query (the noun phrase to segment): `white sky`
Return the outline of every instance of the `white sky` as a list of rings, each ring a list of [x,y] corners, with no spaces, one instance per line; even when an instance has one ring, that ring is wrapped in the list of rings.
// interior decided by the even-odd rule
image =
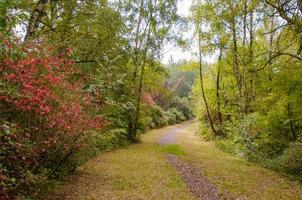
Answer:
[[[166,44],[164,48],[164,53],[162,61],[164,64],[168,64],[170,59],[172,58],[175,61],[183,60],[187,59],[188,60],[192,59],[192,57],[191,53],[182,49],[175,44]],[[184,17],[188,17],[190,14],[190,10],[192,3],[193,0],[180,0],[180,1],[178,4],[178,14]],[[193,30],[183,33],[184,38],[192,38],[193,32]]]
[[[162,63],[165,64],[169,64],[169,62],[172,58],[174,62],[180,61],[183,60],[189,60],[196,59],[197,42],[194,42],[194,27],[190,27],[188,31],[182,33],[184,38],[184,39],[188,39],[193,42],[192,47],[195,54],[195,57],[190,51],[186,50],[184,50],[176,45],[177,44],[165,44],[164,50],[164,54],[162,59]],[[194,0],[181,0],[178,4],[178,14],[184,17],[188,17],[190,14],[190,9]],[[213,55],[203,55],[203,56],[202,60],[207,63],[214,63],[217,58],[217,52],[214,52]]]

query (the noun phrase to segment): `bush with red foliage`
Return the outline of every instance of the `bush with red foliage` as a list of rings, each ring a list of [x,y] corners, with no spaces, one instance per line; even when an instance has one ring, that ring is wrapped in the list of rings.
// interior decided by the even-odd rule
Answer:
[[[71,60],[66,59],[64,55],[59,55],[42,45],[33,44],[25,46],[20,44],[17,40],[13,41],[0,36],[0,153],[0,185],[0,199],[11,199],[17,195],[21,195],[31,192],[31,188],[36,191],[34,185],[41,184],[50,177],[55,176],[60,167],[67,164],[69,168],[73,168],[72,163],[68,163],[68,158],[82,146],[85,145],[85,139],[94,130],[100,130],[105,126],[106,122],[99,115],[101,111],[101,106],[95,103],[100,101],[101,97],[99,94],[93,96],[84,90],[84,82],[79,75],[80,71],[74,66],[76,64]]]

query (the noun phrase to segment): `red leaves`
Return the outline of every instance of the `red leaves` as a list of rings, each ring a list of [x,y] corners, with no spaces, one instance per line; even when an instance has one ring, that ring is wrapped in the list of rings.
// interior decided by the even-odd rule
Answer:
[[[0,135],[0,149],[3,153],[5,160],[2,167],[6,168],[5,177],[12,177],[17,179],[13,187],[27,187],[32,177],[28,172],[32,170],[47,168],[51,166],[55,166],[71,152],[75,152],[85,144],[83,140],[91,130],[100,130],[106,125],[105,121],[97,115],[102,109],[101,99],[101,94],[96,95],[92,95],[84,90],[85,82],[77,77],[81,73],[74,65],[74,61],[68,60],[61,56],[56,54],[51,48],[30,44],[26,47],[21,46],[16,42],[10,42],[6,39],[1,40],[0,34],[0,81],[6,85],[9,90],[0,93],[0,115],[6,114],[2,116],[11,116],[0,120],[5,121],[12,127],[6,128],[0,124],[0,131],[5,131],[8,133]],[[67,53],[72,55],[72,49],[68,49]],[[8,187],[12,188],[9,181]]]
[[[75,82],[71,83],[68,79],[75,71],[73,66],[74,62],[72,61],[66,60],[59,56],[51,56],[51,48],[43,52],[43,47],[39,46],[26,49],[22,48],[24,56],[18,59],[6,58],[2,60],[3,65],[1,68],[8,74],[0,78],[18,87],[18,90],[21,96],[6,96],[1,98],[15,105],[17,109],[25,111],[34,111],[37,115],[47,116],[48,122],[47,127],[51,128],[55,127],[68,132],[79,131],[85,131],[85,129],[96,128],[101,127],[101,119],[97,118],[90,118],[88,113],[85,113],[83,107],[92,105],[92,96],[84,92],[81,87],[82,86],[81,82]],[[6,42],[6,48],[17,48],[12,44]],[[68,53],[72,53],[72,49],[68,49]]]
[[[0,77],[2,81],[4,81],[17,88],[18,95],[1,95],[0,100],[7,102],[15,106],[16,110],[35,113],[37,118],[43,117],[46,130],[50,129],[61,134],[64,133],[70,133],[75,134],[84,133],[88,130],[93,129],[98,129],[103,127],[103,121],[99,116],[94,116],[89,110],[96,106],[92,101],[93,97],[82,89],[84,85],[81,81],[71,82],[71,78],[75,73],[74,61],[65,59],[59,55],[54,55],[51,48],[46,48],[40,45],[30,45],[27,47],[19,47],[18,44],[4,39],[2,43],[8,52],[19,50],[20,52],[16,55],[8,55],[0,61],[1,70]],[[72,49],[67,49],[67,54],[72,54]]]

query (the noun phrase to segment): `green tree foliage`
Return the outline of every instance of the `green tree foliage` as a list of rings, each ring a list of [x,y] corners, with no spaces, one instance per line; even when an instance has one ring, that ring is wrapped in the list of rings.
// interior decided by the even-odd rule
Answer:
[[[267,1],[263,2],[255,0],[221,1],[217,0],[196,3],[193,7],[193,14],[192,21],[196,24],[200,24],[199,29],[201,38],[200,43],[203,55],[216,53],[217,57],[215,64],[203,65],[204,88],[210,113],[206,114],[204,101],[200,100],[201,91],[198,78],[193,88],[193,97],[196,107],[196,113],[200,119],[206,119],[206,125],[209,124],[208,115],[213,119],[215,129],[220,131],[213,136],[221,139],[219,142],[220,146],[231,152],[249,159],[267,164],[274,163],[289,172],[301,173],[301,162],[298,158],[301,139],[301,126],[302,122],[300,117],[301,93],[301,79],[302,75],[301,66],[301,16],[300,1]],[[206,131],[209,136],[214,134]]]
[[[170,31],[172,24],[177,22],[178,16],[176,12],[177,8],[177,0],[161,1],[153,0],[149,1],[143,0],[128,0],[124,1],[118,1],[117,6],[121,12],[122,16],[129,31],[127,35],[131,49],[133,50],[130,62],[133,68],[133,73],[132,77],[131,90],[132,95],[136,97],[135,101],[133,101],[134,109],[129,116],[129,127],[128,125],[129,138],[135,142],[136,138],[140,113],[141,99],[143,92],[143,82],[146,76],[145,71],[146,65],[149,65],[149,67],[156,66],[156,59],[160,58],[161,55],[162,43],[171,37]]]
[[[46,189],[50,182],[67,174],[96,153],[126,145],[137,140],[137,132],[142,133],[147,130],[181,122],[192,117],[188,101],[182,97],[189,93],[187,88],[181,98],[167,98],[174,94],[172,87],[165,87],[170,70],[159,62],[163,43],[171,39],[173,35],[171,31],[172,25],[178,23],[177,0],[162,1],[130,0],[115,1],[99,0],[84,1],[67,0],[0,0],[0,35],[1,39],[0,60],[0,162],[0,199],[33,198]],[[165,98],[168,106],[163,109],[160,105],[159,98]],[[186,82],[192,85],[192,80],[186,79]]]

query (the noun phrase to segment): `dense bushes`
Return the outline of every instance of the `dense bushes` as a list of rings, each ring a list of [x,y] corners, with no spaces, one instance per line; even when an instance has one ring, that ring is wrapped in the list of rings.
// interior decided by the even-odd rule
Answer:
[[[178,123],[183,121],[186,120],[186,119],[183,114],[183,113],[174,108],[170,108],[172,109],[169,109],[166,113],[168,120],[168,122],[170,125]]]
[[[154,105],[152,108],[152,114],[151,112],[152,122],[155,129],[155,127],[157,128],[162,127],[168,125],[168,118],[165,111],[159,106],[158,105]]]
[[[50,177],[54,177],[62,165],[66,165],[70,158],[81,146],[85,144],[85,140],[90,136],[92,130],[100,130],[107,124],[98,114],[102,107],[93,102],[102,100],[100,94],[91,94],[83,90],[82,80],[75,75],[81,72],[74,69],[73,62],[65,59],[59,55],[52,54],[52,50],[38,45],[25,46],[21,47],[17,41],[11,42],[5,38],[1,38],[0,67],[0,126],[1,162],[0,169],[1,185],[1,196],[4,198],[11,198],[16,195],[17,190],[19,196],[31,191],[32,189],[38,192],[37,188],[34,189],[33,185],[42,185]]]
[[[127,127],[128,123],[127,114],[132,108],[127,96],[117,100],[104,85],[90,78],[94,76],[87,71],[83,72],[81,68],[75,67],[75,62],[65,58],[73,53],[69,48],[67,52],[59,54],[50,48],[37,44],[20,45],[18,41],[12,41],[3,37],[0,42],[2,47],[0,53],[0,162],[0,175],[1,181],[0,198],[11,199],[17,196],[22,197],[38,195],[42,189],[47,187],[50,181],[67,174],[92,156],[99,152],[127,145]],[[185,107],[181,107],[181,102],[178,102],[176,107],[180,110],[171,107],[168,111],[164,111],[160,106],[143,103],[139,120],[139,130],[143,132],[149,129],[162,127],[171,124],[175,124],[187,120],[184,115],[189,116],[188,111]],[[102,93],[106,94],[107,98],[102,97]],[[90,79],[90,84],[87,84],[87,79]],[[111,120],[106,122],[105,118]],[[116,87],[122,90],[120,86]]]
[[[293,174],[297,174],[302,175],[302,144],[301,142],[297,142],[292,144],[285,150],[280,159],[280,162],[283,168],[288,172]]]
[[[254,113],[247,116],[239,124],[239,120],[228,121],[224,123],[224,130],[227,132],[226,137],[216,137],[211,132],[207,124],[201,122],[203,132],[201,133],[205,138],[214,140],[217,146],[224,151],[233,155],[238,156],[259,164],[262,166],[270,168],[280,172],[295,175],[295,178],[301,179],[302,171],[302,161],[301,157],[302,153],[302,145],[300,141],[292,142],[292,137],[286,137],[286,134],[281,136],[276,136],[275,131],[278,133],[276,129],[272,129],[272,124],[268,124],[267,122],[273,119],[267,119],[258,113]],[[286,127],[282,128],[279,124],[279,132]]]
[[[144,105],[140,120],[140,128],[141,132],[143,132],[147,130],[155,128],[160,128],[169,125],[173,125],[184,121],[187,120],[183,113],[175,108],[171,108],[165,112],[160,106],[156,105],[148,106],[149,105]]]
[[[173,98],[170,106],[173,108],[175,108],[183,114],[186,119],[191,119],[193,117],[192,110],[191,106],[187,97],[179,98],[181,97],[177,97]]]

